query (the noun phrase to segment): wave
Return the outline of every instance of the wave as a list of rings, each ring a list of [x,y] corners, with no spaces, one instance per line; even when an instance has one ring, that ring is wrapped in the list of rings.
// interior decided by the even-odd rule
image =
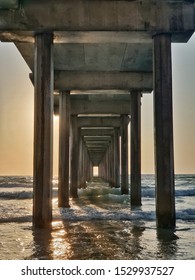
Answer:
[[[121,220],[127,221],[140,220],[151,221],[155,220],[155,213],[154,211],[150,211],[144,212],[140,210],[141,211],[132,211],[132,212],[128,209],[119,209],[114,211],[112,210],[108,211],[110,210],[105,211],[105,209],[88,207],[82,207],[82,209],[70,209],[60,208],[60,212],[61,216],[62,219],[68,221],[80,221],[101,220],[110,220],[114,221]]]
[[[18,192],[0,192],[0,198],[7,199],[29,199],[33,197],[33,192],[31,191],[22,191]]]
[[[5,188],[32,188],[32,184],[31,183],[27,183],[13,182],[7,182],[9,183],[2,182],[4,183],[0,183],[0,189]]]
[[[108,187],[107,189],[84,189],[86,190],[80,189],[78,191],[79,197],[88,196],[95,197],[95,196],[100,200],[105,200],[109,201],[112,200],[116,202],[122,202],[120,203],[128,202],[129,200],[130,195],[121,195],[120,193],[120,189],[112,189]],[[2,184],[0,187],[0,198],[15,199],[19,199],[32,198],[33,196],[32,186],[15,186],[15,188],[12,184],[11,187],[7,185],[2,187]],[[185,189],[176,189],[175,192],[175,196],[178,197],[190,197],[195,196],[195,188],[189,188]],[[155,189],[150,187],[145,187],[141,189],[142,194],[142,198],[155,198]],[[57,188],[53,188],[53,197],[57,196]],[[16,190],[20,188],[22,190]],[[130,190],[129,188],[129,192],[130,194]]]
[[[195,221],[195,209],[189,208],[188,209],[184,209],[176,212],[176,218],[181,220],[188,221]]]
[[[185,196],[195,196],[195,186],[193,189],[192,187],[188,188],[186,186],[186,189],[182,189],[176,188],[175,191],[175,195],[176,197]],[[142,197],[154,198],[155,196],[155,189],[150,187],[146,188],[148,187],[142,189]]]
[[[77,209],[69,209],[61,208],[60,211],[61,216],[62,220],[71,221],[80,221],[101,220],[110,220],[115,221],[119,220],[130,221],[140,221],[138,220],[147,221],[156,221],[156,215],[155,211],[144,211],[140,210],[136,211],[129,211],[126,209],[119,209],[116,211],[104,211],[102,210],[89,207],[85,207],[81,210]],[[177,211],[176,214],[176,218],[177,220],[188,221],[190,222],[195,221],[195,209],[193,209],[189,208],[181,211]]]

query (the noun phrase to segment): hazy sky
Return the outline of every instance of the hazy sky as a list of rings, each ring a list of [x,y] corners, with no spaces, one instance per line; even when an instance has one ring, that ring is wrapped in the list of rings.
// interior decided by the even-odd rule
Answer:
[[[34,92],[33,87],[29,79],[29,69],[25,62],[13,44],[0,43],[0,175],[32,175],[33,157],[33,112],[34,100],[33,96]],[[195,35],[185,44],[172,44],[173,85],[174,140],[175,166],[175,173],[195,173]],[[142,102],[142,173],[154,173],[153,114],[153,94],[143,95]],[[54,174],[57,174],[58,142],[58,119],[54,117]]]

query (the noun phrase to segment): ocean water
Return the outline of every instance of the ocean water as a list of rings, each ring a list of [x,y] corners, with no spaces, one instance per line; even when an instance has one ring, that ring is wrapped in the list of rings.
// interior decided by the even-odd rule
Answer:
[[[130,202],[129,195],[120,195],[120,189],[110,188],[108,184],[101,182],[98,178],[89,183],[86,189],[79,189],[79,198],[70,200],[71,209],[57,208],[57,178],[53,179],[53,221],[51,230],[41,229],[33,229],[32,224],[32,177],[0,176],[0,260],[124,260],[148,260],[152,259],[161,260],[182,260],[195,259],[195,175],[176,175],[175,183],[176,187],[176,230],[159,230],[156,228],[155,205],[155,184],[153,175],[142,175],[142,206],[134,209],[130,209]]]

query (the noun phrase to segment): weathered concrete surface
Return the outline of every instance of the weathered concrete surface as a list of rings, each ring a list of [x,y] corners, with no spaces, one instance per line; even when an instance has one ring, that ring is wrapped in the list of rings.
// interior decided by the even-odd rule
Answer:
[[[121,194],[127,194],[129,193],[128,182],[128,124],[129,120],[127,115],[122,115],[121,118]]]
[[[87,71],[98,72],[112,71],[133,72],[152,72],[152,39],[149,43],[108,43],[93,43],[89,42],[84,44],[79,42],[70,44],[54,44],[54,69],[57,71],[67,71],[67,73],[59,72],[55,74],[62,78],[65,74],[70,75],[69,71],[77,71],[76,75],[77,74]],[[32,71],[33,69],[33,63],[34,43],[21,43],[16,43],[17,48],[21,53],[24,58]]]
[[[53,165],[53,152],[52,148],[53,132],[53,68],[52,35],[46,34],[41,34],[36,36],[35,53],[35,95],[34,126],[34,164],[33,177],[34,175],[33,188],[34,197],[33,204],[33,223],[35,227],[47,227],[51,226],[52,214],[52,187],[53,171],[52,173]]]
[[[172,77],[171,54],[171,39],[169,34],[162,34],[154,37],[154,121],[155,125],[154,129],[155,135],[155,157],[156,179],[156,203],[157,225],[161,228],[175,228],[175,198],[174,177],[173,132],[172,99]]]
[[[97,116],[89,116],[87,117],[83,116],[84,117],[80,116],[77,120],[78,127],[113,127],[120,127],[121,125],[121,118],[116,116],[103,117]]]
[[[15,41],[16,45],[30,68],[33,72],[33,58],[34,50],[33,37],[36,32],[53,31],[55,43],[54,50],[55,90],[90,89],[120,89],[152,91],[153,87],[152,80],[152,36],[158,33],[168,32],[172,34],[172,42],[176,41],[181,42],[187,41],[194,31],[194,6],[193,1],[151,1],[146,0],[142,1],[108,1],[104,0],[100,1],[84,1],[80,0],[70,1],[35,1],[22,1],[20,8],[15,10],[0,10],[0,27],[2,40]]]
[[[119,0],[111,1],[105,0],[99,1],[65,0],[49,1],[42,0],[38,1],[28,0],[22,2],[20,8],[16,10],[0,11],[0,16],[2,19],[0,23],[0,30],[16,30],[43,31],[47,30],[64,31],[71,31],[78,30],[83,31],[96,30],[109,31],[107,30],[122,31],[132,30],[135,31],[150,31],[151,33],[162,32],[182,33],[194,30],[194,10],[193,1],[151,1],[147,0],[139,1],[123,1]],[[151,5],[153,5],[152,10]]]
[[[81,135],[90,136],[104,136],[108,135],[109,136],[114,134],[114,130],[111,126],[110,128],[103,127],[101,128],[81,128]]]
[[[79,93],[81,94],[71,94],[70,97],[71,106],[71,110],[70,114],[74,115],[85,114],[119,114],[119,115],[123,113],[126,114],[130,114],[130,93],[117,95],[119,94],[83,94]],[[59,95],[55,95],[54,98],[54,110],[55,114],[59,114]]]
[[[58,182],[59,180],[58,187],[58,206],[61,207],[69,207],[69,158],[70,154],[69,149],[70,124],[70,92],[60,92],[59,101],[59,167]]]
[[[151,67],[152,63],[151,57],[139,55],[137,57],[137,61],[127,57],[124,64],[122,72],[120,72],[119,66],[123,59],[125,61],[122,53],[117,58],[117,54],[111,63],[108,61],[110,57],[108,50],[107,56],[99,61],[93,63],[93,59],[95,54],[91,54],[91,67],[83,67],[83,72],[77,71],[73,71],[76,67],[71,71],[55,71],[54,86],[55,90],[78,90],[87,90],[89,89],[94,90],[111,89],[132,90],[141,90],[151,92],[153,87],[152,78],[152,73],[147,73],[147,71],[152,71]],[[134,61],[134,66],[133,63],[128,63],[127,61]],[[83,66],[79,66],[79,60],[77,67],[81,68]],[[148,58],[146,62],[144,67],[144,62]],[[103,54],[103,50],[99,52]],[[116,66],[115,68],[114,63]]]
[[[70,193],[71,197],[76,198],[78,197],[78,180],[79,162],[79,136],[78,127],[77,116],[73,115],[75,116],[71,116],[71,153],[70,162],[71,166],[70,173]]]
[[[130,125],[131,129],[130,133],[131,143],[131,172],[130,170],[131,176],[131,182],[130,186],[131,186],[130,190],[131,194],[131,206],[137,206],[141,205],[141,92],[131,92],[131,120]]]
[[[120,129],[116,128],[114,130],[114,137],[113,135],[114,143],[114,187],[118,188],[119,186],[120,188],[120,151],[119,134],[119,130]]]
[[[71,44],[54,44],[54,86],[55,90],[91,90],[96,89],[100,90],[105,89],[109,90],[114,89],[132,90],[133,89],[147,91],[151,92],[153,88],[152,71],[152,42],[150,43],[137,43],[133,44],[119,43],[113,43],[83,44],[79,43]],[[34,47],[33,43],[17,43],[16,45],[33,73],[33,61]]]

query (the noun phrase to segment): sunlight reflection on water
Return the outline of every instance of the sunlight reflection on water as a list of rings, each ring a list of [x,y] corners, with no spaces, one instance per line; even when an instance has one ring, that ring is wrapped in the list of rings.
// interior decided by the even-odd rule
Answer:
[[[175,231],[161,231],[156,229],[154,199],[150,189],[146,184],[143,191],[148,194],[143,197],[143,206],[138,209],[132,210],[129,206],[129,196],[122,196],[118,194],[118,189],[103,188],[100,184],[95,190],[95,184],[92,189],[79,190],[79,199],[70,199],[71,209],[58,208],[57,190],[54,186],[53,209],[53,220],[51,229],[33,229],[32,224],[32,199],[4,199],[4,196],[0,201],[1,218],[0,223],[0,259],[38,259],[42,260],[46,259],[50,260],[69,259],[79,260],[98,259],[130,259],[195,259],[195,229],[193,220],[194,204],[193,188],[188,188],[187,193],[191,196],[180,196],[178,201],[183,205],[179,204],[178,213],[177,227]],[[19,188],[7,188],[3,186],[3,192],[7,191],[6,198],[10,193],[18,192]],[[186,188],[180,187],[179,191],[186,192]],[[29,192],[29,184],[27,189]],[[185,216],[185,220],[181,219]]]

